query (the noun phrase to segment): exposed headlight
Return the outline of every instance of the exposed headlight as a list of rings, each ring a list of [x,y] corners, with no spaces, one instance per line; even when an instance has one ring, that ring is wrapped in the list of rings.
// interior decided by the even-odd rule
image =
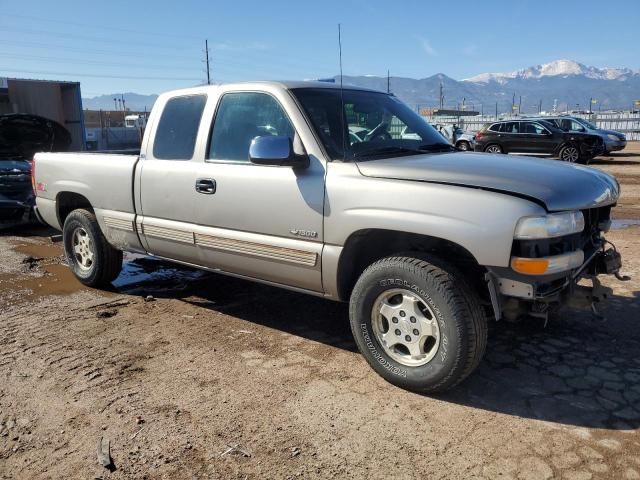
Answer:
[[[608,139],[615,141],[619,141],[620,139],[617,135],[611,134],[609,134],[607,135]]]
[[[571,211],[546,215],[537,217],[526,217],[519,220],[516,226],[514,238],[524,240],[541,239],[558,237],[580,232],[584,229],[584,217],[581,211]]]

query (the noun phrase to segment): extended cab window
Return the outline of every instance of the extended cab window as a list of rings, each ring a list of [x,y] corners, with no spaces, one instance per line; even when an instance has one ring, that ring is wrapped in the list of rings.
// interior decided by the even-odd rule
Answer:
[[[156,159],[179,160],[188,160],[192,158],[201,117],[206,101],[206,95],[191,95],[172,98],[167,102],[162,113],[155,135],[153,150],[153,155]]]
[[[208,158],[214,160],[221,160],[243,162],[248,162],[250,142],[255,138],[262,136],[286,136],[294,140],[294,129],[285,112],[278,102],[268,94],[252,92],[226,93],[220,101],[212,130]]]

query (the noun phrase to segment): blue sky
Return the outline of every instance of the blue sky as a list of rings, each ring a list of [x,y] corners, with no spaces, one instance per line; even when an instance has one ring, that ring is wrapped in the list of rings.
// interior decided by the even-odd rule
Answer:
[[[358,75],[372,74],[384,76],[388,68],[392,75],[422,78],[441,72],[459,80],[482,72],[509,71],[566,57],[590,65],[640,69],[640,9],[636,0],[610,2],[569,0],[453,1],[414,1],[410,2],[351,0],[313,2],[297,1],[140,1],[0,0],[0,76],[77,80],[82,82],[83,96],[122,92],[154,93],[204,82],[204,38],[210,40],[213,82],[258,79],[299,79],[332,76],[338,72],[337,43],[337,24],[342,23],[344,73]]]

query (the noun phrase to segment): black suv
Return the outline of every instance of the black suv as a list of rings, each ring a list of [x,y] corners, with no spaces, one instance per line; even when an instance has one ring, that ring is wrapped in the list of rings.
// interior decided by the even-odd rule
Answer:
[[[476,135],[476,142],[475,151],[494,153],[523,153],[551,155],[565,161],[572,162],[588,163],[594,156],[601,154],[604,150],[604,142],[600,136],[576,132],[566,132],[549,121],[536,119],[537,120],[520,119],[522,120],[506,120],[485,124]]]

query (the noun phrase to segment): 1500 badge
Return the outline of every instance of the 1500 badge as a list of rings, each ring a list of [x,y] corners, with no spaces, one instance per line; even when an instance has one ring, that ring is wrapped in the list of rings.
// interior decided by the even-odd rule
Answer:
[[[297,236],[312,238],[316,238],[317,237],[317,233],[318,232],[305,230],[292,229],[291,228],[290,233]]]

